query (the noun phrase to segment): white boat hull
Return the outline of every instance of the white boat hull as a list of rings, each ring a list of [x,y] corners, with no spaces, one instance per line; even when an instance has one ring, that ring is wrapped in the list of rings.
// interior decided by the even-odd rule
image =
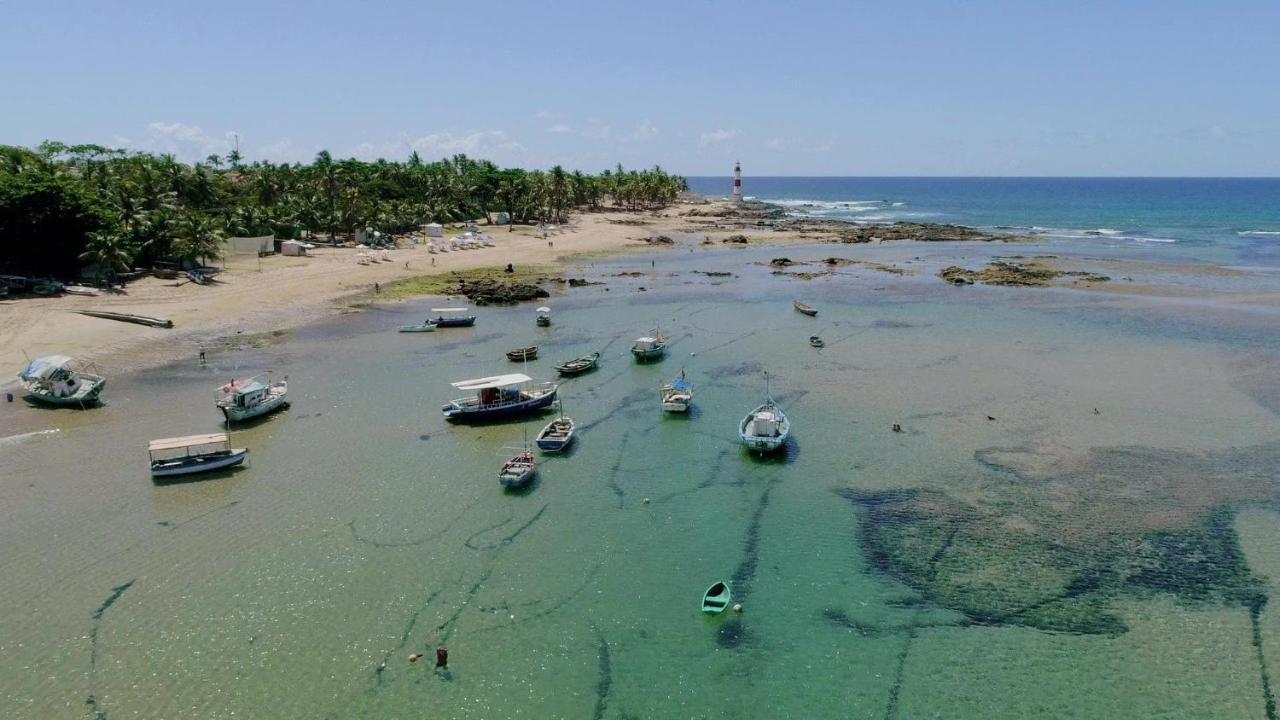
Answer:
[[[240,422],[270,413],[287,405],[287,392],[283,391],[278,392],[274,391],[261,402],[250,406],[244,407],[232,405],[220,405],[226,418],[233,422]]]
[[[682,413],[687,412],[689,408],[690,402],[686,400],[668,400],[661,403],[662,410],[669,412]]]
[[[168,477],[202,473],[238,465],[244,461],[248,453],[248,449],[232,449],[229,453],[203,456],[199,456],[172,461],[162,461],[152,465],[151,474],[155,477]]]

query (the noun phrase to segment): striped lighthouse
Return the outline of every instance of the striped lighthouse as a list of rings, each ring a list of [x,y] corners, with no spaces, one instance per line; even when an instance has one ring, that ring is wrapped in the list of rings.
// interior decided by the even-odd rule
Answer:
[[[732,200],[735,202],[740,202],[743,200],[741,186],[741,169],[740,162],[735,162],[734,173],[734,178],[732,196]]]

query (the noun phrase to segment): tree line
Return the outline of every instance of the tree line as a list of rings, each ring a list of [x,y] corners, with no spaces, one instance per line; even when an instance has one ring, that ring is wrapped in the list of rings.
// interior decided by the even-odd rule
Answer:
[[[271,235],[293,239],[309,231],[342,240],[363,227],[395,235],[430,222],[444,223],[483,218],[492,212],[506,212],[514,223],[564,222],[571,208],[653,208],[671,203],[686,186],[684,179],[661,170],[625,170],[621,165],[594,176],[556,166],[547,171],[500,168],[493,163],[460,155],[427,163],[415,152],[404,162],[337,159],[322,150],[310,164],[257,161],[246,164],[237,151],[188,165],[171,156],[46,141],[35,149],[0,144],[0,271],[36,275],[74,276],[84,266],[96,266],[105,275],[162,261],[193,262],[219,257],[223,237]]]

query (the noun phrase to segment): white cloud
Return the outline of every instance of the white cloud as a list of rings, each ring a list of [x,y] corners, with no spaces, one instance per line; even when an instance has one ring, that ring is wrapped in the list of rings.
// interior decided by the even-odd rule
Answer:
[[[548,121],[560,120],[564,117],[563,113],[549,111],[547,110],[541,110],[536,113],[534,117],[539,120]]]
[[[284,138],[275,142],[255,148],[253,159],[260,159],[278,163],[298,160],[301,149],[296,147],[291,139]]]
[[[655,137],[659,134],[659,130],[650,120],[645,120],[634,129],[631,134],[627,136],[627,140],[634,140],[638,141],[651,139]]]
[[[558,123],[547,128],[547,132],[559,134],[569,133],[573,131],[570,125],[562,123]]]
[[[461,153],[481,157],[486,157],[491,154],[516,153],[523,151],[525,147],[500,130],[486,130],[457,135],[449,132],[436,133],[418,138],[409,143],[410,148],[422,154],[439,153],[450,155]]]
[[[145,138],[141,143],[141,149],[153,152],[171,154],[181,159],[194,160],[201,160],[212,154],[225,155],[234,147],[235,132],[228,131],[221,136],[208,135],[198,126],[184,124],[179,122],[167,123],[158,121],[148,124]]]
[[[589,119],[586,126],[581,132],[581,136],[585,138],[599,140],[608,139],[611,134],[611,129],[609,125],[604,124],[598,120],[594,119]]]
[[[718,144],[740,137],[743,133],[737,129],[716,129],[711,131],[705,132],[700,135],[699,146],[704,147],[709,145]]]

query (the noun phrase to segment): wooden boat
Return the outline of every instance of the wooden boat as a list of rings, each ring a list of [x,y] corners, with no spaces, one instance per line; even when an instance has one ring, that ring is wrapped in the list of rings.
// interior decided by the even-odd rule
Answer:
[[[746,415],[740,425],[740,439],[744,446],[762,454],[776,451],[783,447],[789,435],[790,423],[785,414],[768,393],[768,376],[766,372],[766,402]]]
[[[810,336],[809,343],[812,347],[817,348],[822,348],[825,344],[821,337],[816,335],[814,336]]]
[[[186,274],[193,283],[200,285],[208,285],[211,279],[203,273],[195,270],[189,270]]]
[[[536,446],[544,452],[550,453],[561,452],[573,441],[576,424],[572,418],[563,415],[562,406],[560,416],[549,423],[539,432],[535,439]]]
[[[536,325],[540,327],[547,327],[551,325],[551,320],[550,316],[551,308],[544,306],[537,308]]]
[[[413,325],[403,325],[398,327],[398,332],[405,333],[411,333],[432,332],[436,330],[437,326],[435,322],[430,320],[426,320],[421,323]]]
[[[155,477],[167,477],[206,472],[238,465],[244,461],[249,451],[244,448],[231,448],[227,433],[207,434],[154,440],[150,442],[148,449],[151,467],[151,474]],[[174,451],[182,451],[181,455],[175,455]]]
[[[161,328],[173,328],[174,324],[171,320],[142,315],[104,311],[88,310],[78,310],[77,313],[87,316],[121,321]]]
[[[600,355],[599,351],[589,355],[566,361],[554,367],[562,376],[572,376],[581,374],[596,368]]]
[[[796,311],[811,317],[818,315],[818,310],[811,306],[794,300],[793,305]]]
[[[239,422],[263,415],[288,406],[287,395],[287,379],[272,383],[269,372],[243,380],[233,380],[217,389],[216,404],[229,422]]]
[[[730,587],[725,581],[718,581],[708,588],[704,595],[702,602],[702,612],[709,614],[719,614],[729,607],[732,599]]]
[[[75,285],[66,285],[62,288],[64,293],[86,296],[96,296],[100,295],[100,290],[92,287]]]
[[[70,406],[84,406],[97,403],[101,392],[105,386],[105,378],[96,372],[95,366],[78,364],[71,357],[60,355],[38,357],[18,374],[21,385],[31,398],[51,405]]]
[[[640,362],[662,358],[665,353],[668,342],[668,338],[661,334],[660,330],[655,329],[654,335],[637,338],[631,349],[633,356]]]
[[[509,360],[518,362],[536,359],[539,347],[535,345],[516,349],[506,352],[506,356]]]
[[[438,317],[433,321],[436,326],[440,328],[469,327],[474,325],[477,317],[473,315],[466,315],[467,308],[432,308],[431,312],[438,313]]]
[[[451,383],[453,387],[460,390],[476,391],[474,396],[454,400],[441,407],[446,419],[457,421],[480,421],[504,418],[537,411],[549,406],[555,399],[558,388],[556,384],[547,382],[534,385],[530,377],[523,374],[509,374]]]
[[[692,385],[687,379],[682,369],[680,376],[676,378],[670,383],[663,386],[661,396],[661,407],[664,411],[673,412],[687,412],[691,404],[693,391]]]
[[[536,471],[536,461],[533,453],[530,449],[526,448],[502,465],[498,477],[500,483],[504,489],[520,489],[528,485]]]

